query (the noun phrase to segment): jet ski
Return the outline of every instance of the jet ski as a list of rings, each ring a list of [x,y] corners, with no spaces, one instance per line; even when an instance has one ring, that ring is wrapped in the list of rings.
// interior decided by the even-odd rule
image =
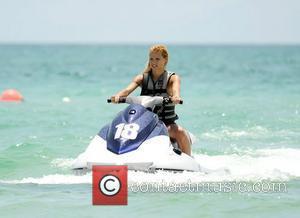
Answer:
[[[125,109],[118,113],[111,123],[104,126],[92,140],[84,152],[77,157],[72,165],[72,169],[76,171],[82,171],[87,172],[91,170],[93,165],[127,165],[129,170],[133,170],[150,171],[155,170],[188,171],[200,171],[200,167],[194,158],[182,152],[178,147],[177,143],[172,141],[168,134],[168,130],[164,123],[160,121],[157,115],[153,112],[155,108],[171,102],[170,98],[157,96],[153,97],[149,96],[130,96],[126,97],[121,97],[119,103],[125,103],[129,104]],[[190,133],[188,133],[192,144],[196,138]],[[107,102],[110,103],[110,98]]]

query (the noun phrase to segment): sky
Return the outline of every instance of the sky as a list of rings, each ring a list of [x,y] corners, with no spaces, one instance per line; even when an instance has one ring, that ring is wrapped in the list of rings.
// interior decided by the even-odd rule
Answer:
[[[155,43],[160,42],[164,43],[193,44],[300,44],[300,0],[0,0],[0,43],[127,43],[131,44],[138,43]]]

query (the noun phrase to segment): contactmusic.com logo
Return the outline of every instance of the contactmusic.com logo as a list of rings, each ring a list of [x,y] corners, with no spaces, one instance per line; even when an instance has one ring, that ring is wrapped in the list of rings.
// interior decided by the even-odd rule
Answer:
[[[128,203],[127,174],[128,170],[127,166],[93,166],[92,171],[93,182],[92,186],[93,196],[93,205],[127,205]]]

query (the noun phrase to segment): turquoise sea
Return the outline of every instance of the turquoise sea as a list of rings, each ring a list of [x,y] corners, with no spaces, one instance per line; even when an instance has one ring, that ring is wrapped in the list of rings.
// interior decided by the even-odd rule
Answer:
[[[0,45],[0,92],[9,88],[15,88],[23,94],[25,101],[21,103],[0,102],[0,217],[178,217],[300,217],[300,46],[211,46],[189,45],[169,45],[170,58],[168,69],[181,75],[181,94],[185,104],[175,107],[180,118],[178,122],[196,136],[198,140],[193,146],[193,155],[203,168],[210,169],[209,173],[200,173],[185,172],[181,173],[163,172],[152,173],[138,172],[129,172],[128,179],[129,184],[145,182],[157,183],[164,181],[179,184],[189,181],[193,183],[241,183],[247,185],[281,183],[285,185],[285,192],[256,190],[250,192],[234,191],[226,192],[146,193],[129,191],[128,206],[92,206],[91,174],[75,175],[71,170],[71,164],[78,155],[83,152],[94,135],[122,109],[127,105],[106,104],[106,99],[127,85],[135,75],[142,71],[146,63],[149,45]]]

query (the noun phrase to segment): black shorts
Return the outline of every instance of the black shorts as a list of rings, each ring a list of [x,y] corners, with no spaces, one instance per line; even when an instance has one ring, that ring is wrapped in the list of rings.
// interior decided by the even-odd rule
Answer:
[[[172,124],[176,124],[174,120],[169,121],[171,120],[162,120],[166,126],[168,126]]]

